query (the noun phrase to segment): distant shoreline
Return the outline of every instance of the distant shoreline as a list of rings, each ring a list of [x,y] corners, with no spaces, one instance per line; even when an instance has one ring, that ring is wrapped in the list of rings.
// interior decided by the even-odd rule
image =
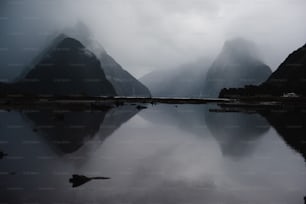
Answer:
[[[162,98],[140,97],[98,97],[76,96],[63,96],[59,97],[49,96],[33,96],[13,95],[9,95],[11,96],[0,97],[0,109],[4,110],[7,109],[17,109],[21,110],[36,109],[49,109],[88,110],[98,110],[100,109],[116,107],[128,104],[135,104],[139,105],[152,104],[152,105],[159,104],[196,104],[219,103],[229,103],[234,101],[232,99],[210,98]]]
[[[291,108],[306,109],[306,98],[290,98],[276,97],[254,98],[250,97],[240,98],[233,98],[229,99],[225,98],[181,98],[159,97],[98,97],[76,96],[60,96],[56,97],[52,96],[35,96],[11,95],[10,96],[0,97],[0,109],[4,110],[11,109],[27,110],[30,109],[46,109],[91,110],[98,110],[100,109],[116,107],[128,104],[146,105],[147,104],[178,104],[218,104],[222,109],[215,112],[221,112],[223,108],[225,112],[229,112],[232,108],[236,113],[236,109],[242,108],[249,109],[280,109],[289,107]]]

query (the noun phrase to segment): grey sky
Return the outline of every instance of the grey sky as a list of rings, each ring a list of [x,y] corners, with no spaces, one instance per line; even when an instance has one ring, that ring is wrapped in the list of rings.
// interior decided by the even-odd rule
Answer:
[[[44,42],[45,35],[74,25],[78,21],[84,22],[89,28],[95,37],[116,60],[135,76],[139,77],[151,71],[155,70],[172,68],[204,57],[214,58],[220,50],[225,40],[236,37],[242,37],[254,41],[257,45],[266,63],[274,70],[285,58],[291,52],[306,43],[306,26],[305,22],[306,16],[306,0],[300,0],[166,0],[33,0],[1,0],[0,17],[1,32],[0,47],[4,56],[5,48],[20,47],[26,48],[35,47]],[[17,36],[23,35],[22,40],[26,39],[26,44],[18,43]],[[12,57],[12,61],[19,61],[16,57]],[[3,70],[1,70],[2,77],[6,77]],[[18,71],[17,64],[14,68]],[[11,40],[7,40],[9,35]]]

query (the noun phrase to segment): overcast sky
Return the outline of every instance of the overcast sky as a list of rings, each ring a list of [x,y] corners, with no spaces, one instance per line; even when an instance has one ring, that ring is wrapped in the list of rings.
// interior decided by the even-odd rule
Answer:
[[[1,30],[0,49],[2,57],[11,60],[11,70],[19,70],[25,62],[16,58],[5,56],[4,52],[18,48],[25,50],[29,52],[39,44],[48,34],[72,26],[79,21],[84,22],[93,34],[95,39],[101,43],[109,53],[127,70],[138,77],[154,70],[167,69],[205,57],[214,58],[220,51],[225,40],[237,37],[241,37],[251,40],[256,43],[266,63],[274,70],[285,58],[291,52],[306,43],[306,0],[300,0],[171,0],[30,0],[0,0],[0,20]],[[26,45],[18,41],[18,39],[26,40]],[[1,77],[6,77],[2,67]]]

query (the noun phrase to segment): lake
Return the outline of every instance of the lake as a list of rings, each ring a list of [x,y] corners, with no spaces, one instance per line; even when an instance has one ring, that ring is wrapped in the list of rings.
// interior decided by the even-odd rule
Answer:
[[[282,113],[269,114],[245,113],[223,113],[209,112],[217,105],[166,105],[158,104],[143,110],[136,109],[136,105],[127,105],[107,110],[91,112],[90,111],[80,112],[40,110],[22,111],[0,111],[0,199],[0,203],[94,203],[127,204],[134,203],[145,204],[172,203],[177,204],[216,203],[258,203],[262,204],[303,203],[306,192],[306,165],[304,157],[303,143],[296,144],[291,138],[301,137],[306,127],[302,119],[304,115],[299,117]],[[86,176],[88,182],[82,182],[74,189],[69,181],[73,175]],[[109,177],[110,179],[100,180],[93,177]]]

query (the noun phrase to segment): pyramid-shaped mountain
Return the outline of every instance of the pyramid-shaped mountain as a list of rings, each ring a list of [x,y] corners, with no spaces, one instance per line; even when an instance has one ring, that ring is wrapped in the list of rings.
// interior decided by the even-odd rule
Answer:
[[[110,55],[106,51],[102,45],[98,42],[93,34],[87,26],[87,25],[82,22],[78,22],[77,24],[63,32],[85,44],[84,45],[96,55],[100,62],[105,74],[107,79],[111,82],[118,96],[125,96],[146,97],[150,97],[151,95],[149,89],[127,71]]]
[[[98,56],[104,71],[107,79],[111,82],[119,96],[125,96],[146,97],[151,97],[151,94],[148,88],[144,85],[128,72],[122,68],[122,66],[115,61],[108,53],[104,51]]]
[[[225,43],[221,52],[212,65],[208,72],[206,77],[204,89],[208,96],[215,97],[219,95],[220,90],[224,88],[235,87],[242,87],[249,84],[258,85],[263,82],[269,77],[272,72],[270,68],[265,64],[262,61],[258,55],[255,45],[251,42],[240,38],[238,38],[225,42]]]
[[[112,96],[116,95],[116,91],[110,82],[106,78],[100,62],[94,54],[87,49],[79,41],[61,34],[53,41],[49,47],[42,52],[39,56],[35,58],[33,62],[18,79],[16,82],[9,84],[2,84],[5,88],[2,92],[38,95],[67,96],[70,95],[97,96]]]

